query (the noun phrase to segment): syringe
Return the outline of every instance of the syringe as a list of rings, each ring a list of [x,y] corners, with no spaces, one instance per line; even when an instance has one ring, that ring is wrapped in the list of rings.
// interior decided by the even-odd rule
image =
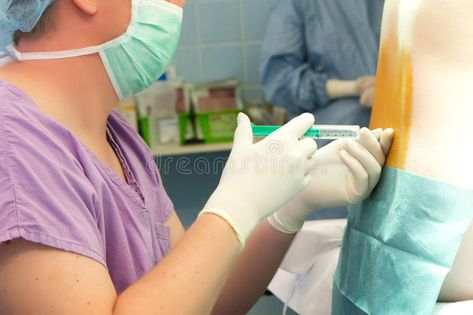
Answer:
[[[325,139],[329,140],[347,138],[355,138],[355,139],[359,137],[360,126],[354,125],[314,125],[303,135],[306,137],[310,137],[316,139]],[[254,136],[262,137],[267,136],[282,126],[268,126],[252,125],[252,131]]]

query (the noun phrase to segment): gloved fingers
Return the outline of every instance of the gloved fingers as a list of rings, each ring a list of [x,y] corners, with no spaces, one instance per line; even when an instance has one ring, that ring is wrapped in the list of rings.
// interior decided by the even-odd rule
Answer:
[[[377,128],[373,130],[370,131],[375,135],[375,136],[378,141],[380,140],[383,129],[381,128]]]
[[[362,77],[358,77],[355,81],[357,89],[357,92],[358,90],[359,94],[362,94],[365,89],[366,89],[368,85],[367,84],[369,80],[369,77],[367,76],[360,76]]]
[[[379,165],[384,165],[385,157],[385,156],[382,149],[380,144],[377,139],[375,134],[368,129],[363,127],[360,131],[360,135],[358,140],[356,141],[358,142],[369,151],[374,158],[375,158]]]
[[[384,130],[383,131],[380,138],[380,144],[385,155],[387,155],[388,154],[392,144],[394,134],[394,130],[390,128]]]
[[[317,150],[317,146],[316,141],[315,141],[311,138],[302,138],[304,139],[300,140],[300,145],[302,149],[302,153],[305,157],[310,158]]]
[[[393,139],[394,131],[392,128],[388,128],[383,130],[382,128],[379,128],[372,130],[372,132],[380,143],[382,149],[385,156],[388,154],[392,144]]]
[[[301,138],[308,130],[310,128],[314,125],[315,119],[313,115],[309,113],[305,113],[294,118],[286,124],[277,130],[272,133],[271,136],[282,136],[291,138],[294,137]]]
[[[253,144],[253,138],[251,125],[249,117],[245,114],[243,113],[239,113],[237,117],[237,127],[234,134],[233,147],[234,148],[236,148]]]
[[[363,92],[360,97],[359,101],[361,106],[365,108],[371,108],[373,104],[374,99],[375,91],[373,87],[370,87],[363,91]]]
[[[310,171],[309,171],[304,175],[303,188],[301,191],[305,190],[310,184],[312,180],[312,177]]]
[[[376,184],[382,170],[381,166],[373,155],[364,146],[357,142],[353,141],[347,141],[347,152],[351,154],[354,158],[358,160],[368,175],[368,179],[367,180],[370,191],[373,189]]]
[[[345,150],[340,150],[339,155],[342,161],[347,167],[352,174],[354,178],[353,187],[354,191],[359,195],[361,195],[368,190],[369,186],[369,176],[366,170],[360,162],[359,160],[358,160]],[[351,203],[354,200],[347,200]],[[352,198],[349,195],[348,198]]]
[[[316,166],[317,161],[316,160],[313,156],[310,156],[306,161],[305,165],[304,174],[305,176],[309,175],[309,177],[311,173]]]
[[[361,76],[363,77],[359,77],[355,82],[356,82],[357,89],[361,95],[366,89],[367,89],[374,86],[376,81],[376,78],[373,76]]]

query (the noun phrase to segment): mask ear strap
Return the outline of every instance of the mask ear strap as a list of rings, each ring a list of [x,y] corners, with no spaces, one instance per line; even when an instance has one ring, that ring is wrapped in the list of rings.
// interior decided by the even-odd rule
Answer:
[[[46,60],[59,59],[70,58],[88,55],[94,54],[99,52],[99,46],[93,46],[79,49],[62,51],[52,52],[33,52],[23,53],[17,50],[13,45],[8,45],[7,49],[11,55],[18,61],[39,60]]]

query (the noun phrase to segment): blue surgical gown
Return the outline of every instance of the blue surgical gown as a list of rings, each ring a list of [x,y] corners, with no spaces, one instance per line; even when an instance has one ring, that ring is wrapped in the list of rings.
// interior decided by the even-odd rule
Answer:
[[[352,80],[365,75],[375,75],[380,35],[382,13],[384,1],[380,0],[283,0],[275,9],[270,20],[263,45],[261,71],[263,88],[267,99],[276,105],[285,107],[292,116],[305,112],[315,113],[318,124],[356,124],[367,126],[369,122],[370,110],[361,108],[358,98],[347,98],[330,101],[327,96],[326,83],[328,79]]]

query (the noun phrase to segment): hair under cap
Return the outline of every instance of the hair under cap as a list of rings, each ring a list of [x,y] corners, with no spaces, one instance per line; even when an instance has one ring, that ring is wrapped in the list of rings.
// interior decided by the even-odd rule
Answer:
[[[13,35],[15,31],[27,32],[31,32],[45,11],[55,0],[0,0],[0,51],[5,51],[6,46],[7,46],[13,42]]]

